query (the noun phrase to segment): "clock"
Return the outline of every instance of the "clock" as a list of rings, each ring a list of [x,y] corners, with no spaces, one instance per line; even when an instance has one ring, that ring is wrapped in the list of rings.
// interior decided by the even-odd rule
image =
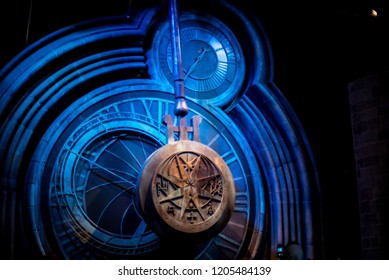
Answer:
[[[195,115],[202,118],[199,141],[204,149],[175,150],[169,155],[181,160],[179,167],[198,162],[207,167],[205,172],[197,172],[197,178],[212,178],[202,190],[195,186],[194,191],[176,191],[178,175],[168,176],[175,160],[164,156],[151,177],[151,201],[159,218],[169,218],[170,228],[203,226],[199,219],[202,214],[205,227],[213,233],[195,242],[175,243],[165,239],[144,213],[149,207],[139,207],[135,192],[142,169],[153,154],[167,145],[169,127],[163,117],[173,113],[175,108],[172,82],[171,41],[166,15],[159,5],[138,5],[126,16],[104,18],[73,25],[49,34],[22,52],[4,68],[0,85],[2,89],[0,148],[2,214],[0,219],[2,235],[0,243],[5,258],[108,259],[258,259],[275,257],[277,246],[295,240],[304,246],[307,258],[315,258],[321,235],[316,169],[306,137],[292,109],[279,91],[266,85],[272,67],[266,37],[258,23],[227,1],[190,1],[181,16],[186,93],[189,110],[187,117],[188,123]],[[234,204],[227,218],[219,216],[215,210],[223,208],[223,186],[234,185]],[[222,171],[219,160],[231,171],[231,177]],[[177,128],[178,119],[173,117],[171,124]],[[187,9],[196,7],[212,14]],[[208,148],[217,153],[211,157]],[[165,187],[168,178],[172,184]],[[233,184],[226,183],[232,178]],[[188,176],[188,184],[193,183]]]
[[[166,126],[163,122],[163,116],[174,110],[174,96],[164,88],[151,81],[134,81],[124,83],[109,84],[92,92],[85,98],[80,99],[70,106],[54,121],[40,141],[31,161],[27,181],[34,187],[29,195],[31,218],[30,222],[36,230],[36,235],[48,254],[52,254],[69,259],[162,259],[166,258],[215,259],[253,258],[262,235],[256,229],[264,217],[258,214],[258,209],[263,208],[263,188],[256,161],[250,156],[252,152],[248,144],[233,123],[227,121],[227,117],[222,110],[209,110],[188,100],[189,109],[188,118],[198,115],[202,117],[200,143],[216,152],[232,173],[235,195],[235,203],[228,221],[216,235],[198,242],[187,250],[163,241],[145,221],[136,205],[134,190],[143,165],[149,156],[167,143]],[[211,164],[208,158],[203,158],[203,164]],[[206,211],[213,211],[209,206]],[[215,208],[218,202],[214,200]]]
[[[245,61],[241,47],[233,32],[221,21],[214,17],[196,12],[183,12],[180,16],[180,30],[182,57],[184,75],[185,93],[187,98],[201,103],[211,104],[226,107],[236,101],[241,93],[245,78]],[[158,25],[156,34],[153,40],[151,49],[148,55],[149,72],[152,77],[160,80],[169,85],[173,85],[174,79],[173,75],[172,56],[172,43],[168,20]]]

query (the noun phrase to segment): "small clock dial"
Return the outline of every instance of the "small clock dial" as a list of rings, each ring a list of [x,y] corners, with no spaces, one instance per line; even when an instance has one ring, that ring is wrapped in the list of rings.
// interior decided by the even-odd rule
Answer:
[[[241,48],[237,39],[227,26],[222,22],[214,17],[188,13],[184,13],[180,18],[180,30],[182,57],[184,76],[185,92],[188,98],[194,100],[207,103],[211,103],[220,106],[225,106],[237,99],[244,83],[245,75],[245,63]],[[156,78],[160,78],[172,86],[174,82],[172,59],[172,50],[169,25],[166,21],[160,27],[154,39],[149,61],[150,69],[150,74]]]

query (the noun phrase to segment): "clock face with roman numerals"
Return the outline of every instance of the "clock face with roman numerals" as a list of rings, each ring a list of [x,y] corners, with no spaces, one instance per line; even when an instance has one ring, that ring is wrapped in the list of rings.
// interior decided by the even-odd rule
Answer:
[[[180,14],[180,31],[185,91],[187,98],[201,102],[210,103],[219,106],[227,106],[237,99],[244,83],[245,75],[245,60],[239,43],[232,31],[222,22],[213,16],[201,14],[193,12],[188,12]],[[149,55],[149,60],[150,74],[154,77],[173,85],[174,81],[172,59],[172,42],[170,34],[169,23],[166,21],[159,26],[153,41],[153,47]]]
[[[156,259],[220,259],[253,258],[262,235],[254,229],[264,221],[256,209],[263,208],[261,180],[256,161],[250,157],[251,153],[249,146],[239,135],[240,131],[231,124],[225,125],[226,116],[222,110],[210,111],[190,101],[188,118],[194,115],[201,115],[203,119],[201,126],[201,142],[219,154],[231,171],[234,182],[236,195],[235,204],[230,220],[219,234],[199,243],[185,251],[182,246],[165,245],[142,218],[136,206],[134,192],[137,180],[143,164],[151,154],[167,143],[166,128],[162,121],[164,116],[174,110],[173,96],[154,84],[126,86],[115,91],[108,84],[106,91],[100,89],[91,95],[88,101],[77,101],[60,115],[48,130],[38,146],[29,168],[28,182],[39,187],[36,194],[30,199],[32,216],[35,217],[35,227],[42,244],[50,244],[50,251],[61,258],[78,259]],[[57,123],[63,123],[59,128]]]

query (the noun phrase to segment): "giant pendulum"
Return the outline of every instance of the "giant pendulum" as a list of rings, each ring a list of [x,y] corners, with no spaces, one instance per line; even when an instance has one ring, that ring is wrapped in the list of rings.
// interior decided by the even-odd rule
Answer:
[[[220,232],[226,225],[231,217],[235,202],[235,189],[233,177],[227,165],[221,156],[214,150],[200,142],[200,134],[201,116],[196,115],[191,118],[189,126],[187,122],[188,107],[185,97],[184,74],[181,57],[180,32],[176,0],[170,0],[169,5],[170,31],[172,40],[172,52],[174,76],[175,107],[174,116],[168,114],[164,116],[164,122],[167,128],[167,144],[152,153],[143,165],[138,181],[137,203],[139,211],[146,222],[160,237],[162,241],[167,243],[179,240],[200,242],[208,240]],[[201,53],[194,63],[201,59]]]

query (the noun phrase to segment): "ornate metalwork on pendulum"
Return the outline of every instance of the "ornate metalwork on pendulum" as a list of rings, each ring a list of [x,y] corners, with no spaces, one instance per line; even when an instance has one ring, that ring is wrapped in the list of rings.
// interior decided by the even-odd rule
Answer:
[[[138,206],[142,215],[149,226],[162,238],[187,238],[204,240],[211,238],[222,230],[231,216],[235,201],[235,189],[233,177],[227,165],[219,154],[209,147],[200,142],[200,126],[202,119],[198,114],[191,119],[191,126],[188,126],[186,116],[188,112],[188,107],[185,99],[184,78],[181,56],[179,25],[176,0],[170,0],[169,5],[170,28],[172,41],[175,100],[175,118],[168,114],[164,116],[164,122],[167,127],[167,135],[168,143],[150,155],[144,164],[138,182]],[[176,127],[174,120],[178,123]]]

